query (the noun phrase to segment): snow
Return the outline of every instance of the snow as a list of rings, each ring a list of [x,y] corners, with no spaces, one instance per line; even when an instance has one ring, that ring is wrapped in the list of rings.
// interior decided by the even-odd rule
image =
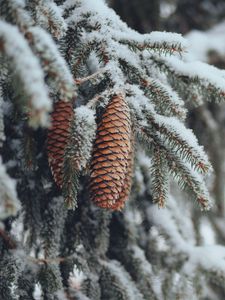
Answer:
[[[197,61],[189,62],[184,62],[179,59],[175,57],[170,57],[166,59],[168,66],[178,74],[189,77],[195,79],[195,78],[199,78],[202,82],[202,83],[207,85],[211,84],[222,91],[225,92],[225,79],[224,72],[220,70],[213,66],[211,66],[202,62]]]
[[[1,198],[0,207],[0,219],[3,219],[10,216],[14,216],[17,214],[21,207],[20,203],[17,196],[16,187],[16,182],[14,179],[10,178],[8,174],[6,173],[6,169],[2,162],[1,156],[0,158],[0,200]]]
[[[151,242],[153,239],[156,246],[156,250],[164,252],[168,252],[169,250],[169,246],[167,245],[165,237],[161,234],[158,227],[154,225],[150,228],[149,233],[149,235]]]
[[[127,97],[127,100],[131,107],[133,107],[138,115],[139,115],[142,120],[143,116],[143,111],[154,112],[155,112],[155,107],[153,103],[151,103],[149,99],[145,96],[143,91],[140,89],[138,85],[133,85],[128,84],[124,87],[131,93],[131,96]]]
[[[9,59],[10,63],[13,67],[14,72],[18,75],[22,83],[25,92],[28,98],[29,103],[27,105],[31,104],[31,114],[33,114],[34,119],[37,118],[35,121],[34,126],[40,125],[44,126],[48,125],[48,115],[47,113],[51,110],[52,104],[48,96],[48,91],[45,85],[44,80],[44,74],[41,68],[38,60],[33,54],[29,47],[27,42],[17,28],[3,21],[0,21],[0,39],[2,39],[4,44],[4,52]]]
[[[176,135],[182,143],[184,146],[184,144],[189,146],[187,147],[191,150],[193,158],[205,165],[206,165],[209,170],[213,169],[212,168],[211,165],[208,160],[208,158],[205,152],[204,151],[202,146],[199,146],[197,139],[192,130],[185,127],[184,124],[174,117],[167,117],[159,115],[154,115],[155,120],[160,127],[163,127],[167,129],[167,132],[171,132],[171,133]],[[162,135],[163,134],[159,131],[158,136]],[[175,146],[178,151],[178,146],[179,145]],[[167,139],[167,135],[166,134],[165,139]]]
[[[136,209],[137,210],[134,210],[126,211],[125,216],[125,218],[131,222],[131,223],[135,223],[136,225],[140,225],[143,221],[143,219],[141,213],[141,212]]]
[[[188,41],[190,46],[189,47],[188,52],[185,56],[186,59],[191,60],[200,60],[206,62],[207,62],[208,58],[208,55],[209,51],[215,51],[219,54],[223,56],[225,55],[224,51],[225,47],[225,34],[224,36],[225,28],[225,23],[224,21],[222,22],[211,29],[205,32],[196,30],[193,30],[190,32],[185,36]]]
[[[32,22],[31,16],[27,13],[25,9],[24,9],[26,4],[24,0],[12,0],[14,1],[9,1],[8,5],[9,9],[10,9],[15,13],[16,23],[20,28],[20,29],[26,27],[31,26]]]
[[[79,121],[79,119],[83,120],[89,124],[89,125],[93,126],[94,123],[95,125],[95,112],[91,109],[83,105],[81,106],[77,108],[76,108],[75,112],[78,119]]]
[[[91,11],[92,16],[90,22],[93,24],[101,22],[101,23],[105,23],[110,22],[111,26],[115,29],[119,31],[120,30],[129,30],[127,25],[123,22],[122,22],[117,14],[105,4],[105,1],[101,0],[96,1],[88,0],[81,0],[80,3],[80,7],[76,7],[75,14],[68,18],[68,23],[74,22],[74,25],[81,20],[86,13],[90,13]],[[71,5],[71,1],[69,0],[68,3],[69,4],[65,3],[63,7],[64,8]]]
[[[4,114],[3,116],[4,110],[3,104],[2,91],[0,86],[0,147],[2,146],[2,142],[5,140],[4,127]]]
[[[35,300],[42,300],[42,289],[40,284],[39,283],[35,283],[35,287],[34,289],[33,296]]]
[[[174,219],[172,214],[169,209],[170,205],[170,199],[168,199],[168,208],[164,208],[162,211],[155,206],[148,210],[149,219],[153,221],[154,225],[158,226],[159,230],[163,230],[164,235],[169,237],[170,241],[174,247],[174,252],[178,252],[177,253],[181,252],[186,253],[187,249],[187,243],[183,238],[177,227],[177,225]],[[188,244],[188,249],[192,246]]]
[[[162,233],[168,237],[172,247],[173,255],[180,253],[183,253],[187,258],[186,262],[184,263],[183,270],[186,274],[195,274],[196,270],[199,268],[210,273],[215,272],[225,277],[225,247],[221,245],[210,245],[196,246],[193,237],[191,241],[190,236],[194,236],[194,231],[193,227],[189,227],[185,225],[185,223],[190,224],[190,217],[186,215],[184,210],[182,217],[180,214],[180,210],[177,210],[174,205],[171,207],[171,203],[177,203],[171,197],[168,202],[169,207],[164,209],[165,210],[160,210],[155,207],[150,207],[148,210],[148,214],[150,219],[159,229]],[[186,239],[184,238],[183,234],[187,235],[187,231],[190,238]],[[179,227],[182,223],[183,230],[181,232]],[[174,213],[174,208],[179,213]],[[181,224],[181,218],[183,219]],[[179,219],[176,218],[179,216]]]
[[[210,272],[214,272],[221,273],[222,276],[225,277],[225,247],[221,245],[212,245],[210,246],[197,246],[193,248],[189,249],[189,262],[185,264],[184,270],[189,274],[193,272],[195,268],[200,267],[204,270]]]
[[[170,86],[160,82],[159,80],[154,79],[154,81],[156,84],[157,85],[161,88],[164,93],[165,90],[165,92],[168,96],[171,102],[172,103],[173,103],[178,106],[182,107],[182,108],[185,112],[185,108],[183,108],[184,104],[184,102]]]
[[[202,244],[205,245],[209,246],[210,245],[215,245],[216,243],[216,238],[215,233],[209,221],[206,217],[203,217],[200,224],[200,232],[202,239]]]
[[[114,84],[113,90],[114,88],[115,92],[116,93],[117,90],[119,94],[124,88],[124,83],[125,79],[123,73],[119,67],[118,62],[114,61],[110,61],[106,66],[105,70],[109,72],[110,76],[110,78]]]
[[[108,8],[103,0],[83,0],[79,1],[67,0],[60,8],[52,1],[41,1],[44,7],[53,12],[57,27],[62,27],[62,31],[56,32],[56,37],[62,37],[67,27],[62,17],[63,10],[76,5],[74,12],[66,21],[69,26],[74,26],[84,19],[84,14],[90,12],[89,25],[102,24],[101,28],[93,32],[81,31],[80,43],[86,44],[93,41],[102,46],[111,59],[101,70],[110,74],[113,88],[101,93],[106,99],[113,93],[128,94],[127,100],[132,111],[136,113],[138,121],[136,125],[147,127],[150,131],[152,126],[147,117],[151,116],[156,125],[157,134],[168,148],[166,149],[171,150],[167,137],[168,133],[175,136],[178,140],[173,153],[183,157],[184,166],[195,180],[201,186],[203,194],[207,194],[203,181],[203,177],[193,170],[190,163],[185,161],[185,155],[180,155],[182,145],[186,145],[185,154],[189,153],[197,163],[205,164],[210,167],[207,157],[202,147],[198,143],[192,131],[188,129],[175,117],[166,117],[156,113],[158,101],[164,101],[162,95],[154,102],[150,94],[147,98],[138,85],[127,83],[127,79],[121,70],[118,60],[121,59],[137,69],[142,71],[140,66],[145,67],[147,56],[143,55],[143,62],[139,56],[140,52],[135,53],[129,46],[165,48],[176,50],[180,47],[184,51],[188,45],[181,35],[164,32],[154,32],[142,35],[133,30],[128,28],[112,10]],[[169,258],[180,254],[187,258],[181,271],[188,274],[193,273],[199,268],[211,272],[215,270],[225,276],[225,247],[214,244],[216,240],[209,222],[201,222],[200,232],[203,236],[207,235],[201,247],[196,245],[195,231],[190,214],[191,208],[185,205],[181,206],[177,203],[179,199],[170,198],[168,202],[168,209],[159,210],[154,206],[150,206],[147,212],[152,225],[150,234],[158,240],[158,249],[167,253]],[[34,113],[38,110],[43,111],[39,124],[46,124],[46,113],[51,110],[51,102],[48,96],[48,90],[44,82],[44,74],[40,66],[39,61],[32,53],[27,42],[15,27],[0,21],[0,36],[4,41],[4,49],[24,84],[24,88],[30,99]],[[53,80],[57,85],[52,89],[61,92],[66,86],[66,92],[60,95],[68,100],[74,95],[74,85],[73,78],[67,65],[54,42],[41,28],[33,27],[29,29],[33,36],[35,42],[34,49],[40,59],[46,59],[49,64],[43,67],[46,73],[53,74]],[[95,111],[83,105],[75,109],[74,136],[73,155],[79,157],[79,171],[83,170],[91,156],[91,151],[96,130]],[[205,86],[212,85],[225,92],[225,77],[224,72],[200,62],[190,61],[186,62],[176,57],[162,57],[168,66],[179,75],[187,76],[194,79],[199,78]],[[129,276],[118,261],[100,261],[101,265],[110,271],[125,288],[130,299],[136,299],[137,292]],[[15,214],[20,208],[16,192],[16,182],[7,175],[5,167],[0,164],[0,195],[13,200],[12,205],[16,209],[8,215]],[[141,185],[141,192],[148,188],[149,183],[146,184],[142,169],[151,168],[151,159],[140,149],[137,156],[138,166],[135,172],[137,184]],[[156,75],[159,80],[145,76],[166,95],[171,103],[183,109],[184,103],[167,83]],[[146,259],[144,251],[134,244],[131,248],[135,259],[140,260],[140,264],[146,276],[151,276],[153,269]],[[86,275],[75,267],[70,277],[70,285],[79,289]],[[127,220],[137,227],[142,225],[143,217],[140,210],[136,210],[125,213]],[[195,51],[197,57],[207,55],[203,47],[210,48],[210,42],[195,32],[192,37],[195,42],[199,38],[204,45]],[[97,72],[102,65],[97,63],[97,56],[93,52],[90,57],[92,72]],[[215,48],[221,55],[225,48],[225,39],[215,42]],[[48,27],[48,21],[40,9],[38,21]],[[35,284],[34,299],[41,299],[41,287]],[[12,140],[11,148],[18,149],[18,140]],[[0,208],[0,217],[5,216],[4,203]],[[18,225],[17,232],[14,224],[12,232],[16,232],[18,236],[22,230]],[[35,188],[35,181],[28,181],[30,188]],[[174,283],[178,283],[181,275],[177,273]],[[149,74],[154,77],[149,66]],[[209,38],[214,35],[209,33],[207,37]],[[49,183],[44,183],[45,189]],[[169,15],[172,11],[164,13]],[[188,36],[189,42],[192,36]],[[185,55],[184,59],[189,60]],[[158,128],[162,129],[161,134]],[[10,165],[14,161],[9,161]],[[161,236],[161,231],[165,237]]]
[[[72,135],[71,140],[72,147],[68,150],[71,154],[70,155],[72,156],[77,170],[82,171],[86,166],[88,162],[91,157],[91,153],[93,145],[93,141],[95,137],[96,131],[95,111],[85,106],[81,106],[76,108],[74,112],[75,114],[75,118],[74,122]]]
[[[114,11],[107,6],[103,0],[94,1],[90,0],[82,0],[80,6],[81,7],[76,8],[73,15],[69,17],[67,21],[70,26],[74,26],[83,19],[85,14],[91,13],[91,18],[88,22],[94,26],[97,24],[105,24],[105,26],[101,26],[97,33],[95,32],[97,40],[101,40],[103,36],[107,38],[111,37],[111,42],[113,37],[113,39],[119,41],[127,41],[132,42],[151,47],[155,46],[158,48],[171,48],[175,49],[177,46],[183,50],[187,47],[187,43],[185,39],[179,34],[175,33],[161,32],[153,32],[149,34],[140,34],[134,30],[127,27],[127,25],[116,15]],[[62,7],[65,9],[68,4],[70,7],[71,3],[70,1]]]
[[[63,17],[62,16],[63,11],[54,1],[50,0],[46,0],[44,1],[39,1],[37,5],[35,6],[37,23],[41,25],[43,27],[50,30],[53,35],[58,39],[62,38],[65,34],[67,29],[67,25]]]
[[[144,251],[139,247],[135,245],[134,245],[129,248],[132,250],[133,258],[138,262],[141,269],[143,273],[142,275],[149,281],[151,282],[151,287],[153,290],[155,295],[161,295],[161,297],[162,297],[160,289],[160,278],[153,272],[151,264],[150,264],[146,258]]]
[[[11,232],[12,236],[15,236],[16,240],[20,241],[21,242],[24,236],[24,227],[23,220],[23,216],[22,214],[12,223],[12,227]]]
[[[72,289],[79,290],[80,290],[82,283],[86,278],[86,276],[82,271],[78,269],[76,265],[74,265],[73,272],[70,273],[69,280],[69,285]]]
[[[25,1],[23,0],[14,0],[13,2],[17,4],[18,5],[22,6],[23,8],[25,5]]]
[[[176,8],[176,7],[175,3],[169,3],[163,2],[161,3],[160,4],[160,16],[163,18],[167,18],[172,14],[175,12]]]
[[[144,41],[149,42],[153,44],[158,43],[160,44],[167,43],[170,45],[173,45],[180,44],[184,51],[188,46],[188,42],[183,38],[181,34],[175,33],[166,32],[158,31],[154,31],[153,33],[147,34],[142,35]]]
[[[58,50],[56,45],[50,35],[42,29],[38,27],[33,27],[28,30],[32,35],[34,42],[34,51],[42,58],[43,62],[43,67],[45,71],[45,68],[48,74],[54,74],[54,82],[62,97],[64,101],[69,100],[75,93],[74,82],[73,77],[65,61]],[[46,61],[48,62],[46,65]]]
[[[125,289],[129,299],[132,300],[141,300],[143,299],[136,287],[134,283],[133,285],[130,284],[132,281],[129,274],[126,272],[122,265],[117,261],[113,260],[109,261],[105,261],[101,260],[101,265],[105,267],[116,279],[114,284],[117,283],[121,285],[121,290]]]

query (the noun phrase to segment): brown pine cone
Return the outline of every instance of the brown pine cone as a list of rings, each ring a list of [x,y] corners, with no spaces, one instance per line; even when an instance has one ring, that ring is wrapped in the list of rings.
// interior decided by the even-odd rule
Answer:
[[[107,106],[98,125],[96,139],[94,144],[91,165],[91,169],[90,192],[92,201],[98,206],[115,210],[121,207],[121,199],[127,174],[128,174],[129,157],[131,150],[131,125],[129,108],[125,100],[122,95],[115,95]]]
[[[64,155],[65,149],[67,145],[70,133],[71,123],[73,116],[73,107],[71,102],[59,101],[55,104],[53,111],[51,115],[51,126],[48,132],[47,143],[48,159],[54,179],[57,185],[62,189],[63,181],[63,169]]]

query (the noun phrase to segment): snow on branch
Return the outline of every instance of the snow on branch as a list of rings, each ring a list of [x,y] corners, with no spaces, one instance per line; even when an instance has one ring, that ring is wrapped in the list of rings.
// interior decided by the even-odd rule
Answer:
[[[171,57],[164,59],[161,57],[151,56],[151,60],[154,66],[158,68],[162,71],[166,73],[170,81],[174,88],[178,90],[180,94],[185,94],[186,98],[190,99],[195,105],[200,105],[203,103],[204,99],[208,101],[214,101],[219,102],[224,101],[225,97],[225,76],[223,71],[218,69],[214,67],[201,62],[185,62],[175,57]]]
[[[4,122],[3,107],[3,101],[2,94],[1,85],[0,88],[0,149],[2,146],[2,144],[5,139],[4,128]]]
[[[101,259],[100,263],[102,268],[102,275],[100,281],[105,291],[103,295],[105,298],[109,298],[118,297],[122,299],[137,300],[142,300],[144,299],[142,295],[137,288],[135,284],[132,280],[130,276],[119,262],[114,260],[108,261],[102,261]],[[108,282],[111,282],[111,287],[107,286]]]
[[[61,100],[68,101],[75,95],[75,86],[73,78],[69,69],[66,63],[62,57],[56,45],[53,41],[51,37],[47,32],[42,29],[38,27],[31,27],[26,34],[26,36],[30,43],[35,53],[41,61],[43,69],[47,74],[49,79],[51,79],[51,82],[55,91],[60,93],[59,94]]]
[[[128,46],[132,51],[142,50],[151,50],[155,51],[159,53],[167,53],[172,54],[176,52],[180,53],[186,49],[187,45],[185,39],[181,35],[176,33],[158,32],[153,32],[149,34],[140,34],[134,30],[128,28],[126,24],[116,15],[114,11],[107,6],[103,1],[97,1],[83,0],[78,2],[79,8],[74,9],[74,14],[68,18],[68,23],[72,23],[74,27],[82,20],[86,18],[86,16],[91,16],[89,24],[91,24],[93,29],[97,28],[98,35],[105,36],[105,37],[110,35],[112,39]],[[63,6],[66,8],[66,5]]]
[[[185,119],[186,115],[186,111],[184,107],[184,103],[182,99],[178,97],[177,93],[170,88],[171,87],[162,83],[158,80],[145,75],[140,68],[130,64],[125,61],[121,61],[122,68],[124,75],[128,77],[129,81],[134,84],[138,84],[143,91],[146,96],[155,106],[155,110],[159,113],[170,116],[175,116],[181,119]]]
[[[57,296],[55,292],[64,288],[70,293],[69,288],[75,288],[74,297],[114,299],[175,299],[180,291],[186,275],[204,273],[225,282],[225,251],[216,245],[212,247],[197,246],[198,224],[192,224],[191,216],[187,214],[189,201],[182,212],[177,210],[181,202],[171,200],[169,196],[174,186],[170,179],[175,179],[180,187],[189,190],[192,199],[196,199],[202,209],[208,210],[211,204],[204,177],[211,167],[206,155],[193,134],[184,124],[186,113],[184,105],[187,98],[199,103],[204,100],[223,100],[225,93],[224,72],[200,63],[187,63],[177,58],[186,50],[186,42],[179,34],[156,32],[142,35],[129,28],[103,0],[37,0],[33,1],[15,0],[0,1],[1,10],[0,33],[0,53],[3,58],[3,73],[7,62],[6,74],[0,84],[3,91],[6,140],[3,144],[3,157],[18,181],[18,194],[21,198],[24,215],[24,229],[29,229],[28,239],[22,234],[21,243],[29,244],[25,269],[17,278],[10,281],[10,273],[6,276],[13,288],[21,292],[28,282],[25,293],[34,289],[34,283],[39,282],[44,297],[64,297],[60,291]],[[17,196],[15,181],[10,178],[0,159],[0,219],[18,214],[20,206]],[[94,207],[93,190],[98,191],[105,208],[114,210],[122,207],[128,198],[133,177],[133,192],[124,213],[113,214]],[[55,101],[51,127],[46,130],[33,130],[28,127],[23,115],[14,122],[13,115],[20,116],[19,108],[23,109],[32,126],[48,126],[48,116],[52,106],[49,93]],[[165,247],[160,254],[159,246],[151,242],[151,230],[156,225]],[[36,160],[35,170],[20,169],[19,158],[27,155],[29,161]],[[74,263],[82,270],[82,282],[69,283]],[[0,146],[4,137],[2,103],[0,96]],[[149,199],[161,207],[168,206],[163,211],[150,204]],[[27,269],[29,261],[37,264],[37,268]],[[67,212],[64,201],[71,210],[79,204],[78,210]],[[209,256],[209,249],[214,250],[217,258]],[[137,153],[133,174],[133,152]],[[93,184],[86,185],[95,172]],[[170,272],[164,273],[163,269],[168,263]],[[3,254],[2,263],[11,261]],[[11,102],[15,98],[19,103]],[[30,201],[34,191],[35,197]],[[3,290],[7,284],[2,285]]]
[[[30,125],[35,127],[40,126],[44,126],[48,125],[48,113],[51,109],[51,102],[48,96],[48,91],[45,85],[44,80],[44,75],[37,58],[33,54],[27,42],[17,28],[3,21],[0,21],[0,51],[7,57],[11,70],[18,78],[21,83],[21,88],[23,89],[26,99],[25,105],[29,117],[29,121]]]
[[[196,200],[202,210],[209,210],[212,205],[204,179],[202,175],[197,172],[197,170],[193,170],[191,164],[183,160],[180,156],[179,152],[172,152],[171,149],[166,148],[164,144],[152,133],[147,129],[141,130],[141,132],[137,130],[137,135],[140,142],[152,149],[153,153],[153,157],[151,167],[150,166],[152,177],[151,175],[152,189],[152,196],[155,203],[158,203],[159,207],[162,207],[166,205],[166,201],[168,197],[168,171],[174,179],[178,184],[181,189],[186,189]],[[157,159],[162,164],[156,164],[156,158],[155,153],[158,153]],[[161,197],[156,197],[160,193]],[[160,201],[161,198],[164,201]]]
[[[95,120],[94,111],[90,109],[85,106],[81,106],[75,109],[75,116],[74,123],[72,126],[71,139],[72,141],[70,145],[68,150],[71,157],[74,161],[74,165],[77,170],[81,171],[85,169],[91,157],[92,147],[93,141],[95,137],[96,129],[96,124]]]
[[[208,210],[212,205],[210,197],[203,177],[201,176],[195,171],[192,168],[188,163],[184,163],[180,158],[171,153],[164,151],[167,161],[167,163],[169,168],[169,172],[177,182],[180,187],[180,188],[185,189],[189,192],[191,192],[196,199],[202,210]]]
[[[135,119],[136,126],[135,131],[138,138],[148,151],[151,149],[152,163],[151,167],[152,181],[152,194],[154,201],[158,203],[160,207],[165,205],[168,193],[168,171],[178,183],[181,188],[185,188],[193,194],[201,208],[206,210],[211,207],[211,203],[203,177],[200,173],[205,174],[212,168],[203,149],[198,144],[196,139],[191,130],[187,129],[179,120],[175,118],[158,115],[155,111],[153,106],[149,104],[145,96],[133,88],[136,95],[128,97],[128,102]]]
[[[179,156],[188,162],[190,162],[193,168],[198,170],[199,172],[206,173],[212,168],[204,151],[202,147],[199,145],[195,136],[191,129],[187,129],[183,124],[176,119],[171,117],[169,119],[166,117],[157,115],[153,120],[150,115],[148,119],[153,126],[154,126],[157,131],[156,136],[162,141],[165,146],[170,148],[173,153],[179,151]]]
[[[119,42],[123,44],[126,44],[134,51],[140,50],[141,51],[145,50],[152,51],[164,54],[168,54],[181,53],[186,50],[187,44],[185,40],[181,35],[176,33],[158,32],[153,32],[149,34],[138,35],[136,39],[134,39],[134,34],[130,33],[132,34],[130,36],[126,36],[126,39],[122,37],[120,39],[120,34],[119,37]]]
[[[182,219],[182,224],[180,219],[178,218],[179,214],[176,210],[174,200],[170,198],[169,201],[169,208],[164,210],[158,210],[154,207],[149,208],[148,212],[148,216],[151,221],[158,227],[160,231],[167,239],[171,247],[171,251],[175,254],[183,254],[184,258],[182,269],[186,274],[196,274],[201,273],[201,275],[205,276],[207,280],[212,280],[212,282],[216,281],[219,285],[223,286],[225,281],[225,251],[224,247],[219,245],[201,246],[196,246],[190,238],[186,239],[185,236],[190,229],[187,225],[189,224],[188,217],[184,213]],[[187,233],[183,236],[183,231]],[[178,227],[182,225],[182,228]]]
[[[6,169],[2,162],[1,156],[0,158],[0,200],[1,198],[0,205],[0,220],[1,220],[8,217],[16,215],[20,208],[20,203],[17,196],[16,187],[16,183],[14,179],[10,178],[6,171]]]
[[[37,0],[39,1],[35,1],[35,19],[36,23],[42,27],[50,32],[55,38],[59,39],[63,37],[64,36],[67,29],[67,25],[63,17],[62,16],[62,11],[58,5],[52,0]]]
[[[0,15],[2,15],[6,20],[6,21],[18,26],[19,30],[22,32],[26,31],[27,28],[33,24],[33,22],[31,18],[25,9],[25,1],[23,0],[16,1],[14,0],[5,0],[0,2],[0,8],[1,6]]]
[[[98,103],[97,98],[107,94],[107,99],[119,90],[126,94],[135,127],[135,132],[149,147],[154,149],[152,155],[154,163],[152,168],[153,182],[152,193],[155,200],[160,206],[164,206],[168,193],[166,174],[171,173],[182,187],[188,187],[197,199],[203,209],[209,209],[210,203],[203,178],[198,173],[207,173],[211,166],[203,149],[199,146],[193,133],[182,124],[186,115],[186,111],[184,107],[184,102],[177,94],[177,90],[181,96],[195,93],[200,97],[204,97],[209,86],[215,85],[217,90],[223,88],[222,78],[218,83],[212,75],[206,80],[196,67],[191,74],[192,67],[175,57],[157,56],[152,51],[174,54],[184,51],[187,44],[180,35],[176,34],[153,32],[149,34],[142,35],[127,27],[102,1],[94,2],[87,0],[81,0],[73,7],[68,0],[61,8],[66,10],[69,6],[72,11],[68,16],[67,21],[69,28],[76,30],[70,38],[76,38],[79,47],[70,50],[71,55],[70,62],[75,77],[79,76],[78,83],[87,83],[86,78],[94,83],[95,79],[103,86],[104,92],[100,91],[96,97],[91,94],[89,106]],[[90,57],[96,59],[94,72],[88,75],[89,62]],[[189,93],[189,80],[196,88]],[[164,77],[157,76],[156,67],[163,73]],[[172,157],[175,161],[173,167],[170,160]],[[107,101],[100,101],[103,107]],[[172,61],[177,61],[177,65],[172,65]],[[198,78],[199,86],[195,85]],[[98,74],[101,70],[103,76]],[[104,84],[107,80],[108,86]],[[217,76],[219,77],[219,70]]]
[[[96,124],[94,115],[94,111],[89,108],[85,106],[80,106],[74,110],[75,116],[74,120],[72,121],[70,137],[69,136],[70,141],[65,150],[64,168],[63,189],[63,194],[68,208],[73,209],[77,206],[76,200],[77,196],[77,192],[79,184],[79,176],[86,171],[92,152],[92,147],[96,132]]]

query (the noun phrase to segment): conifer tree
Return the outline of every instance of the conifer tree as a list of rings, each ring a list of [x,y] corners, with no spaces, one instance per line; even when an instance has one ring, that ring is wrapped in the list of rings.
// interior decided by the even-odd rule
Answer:
[[[63,300],[68,299],[136,299],[186,299],[189,294],[194,299],[201,299],[217,284],[217,295],[225,295],[225,247],[217,245],[211,247],[215,254],[211,258],[208,247],[197,245],[195,232],[189,211],[179,197],[189,197],[188,206],[194,199],[202,210],[207,210],[212,206],[206,183],[206,175],[212,168],[207,156],[192,131],[185,126],[188,103],[199,107],[204,101],[221,102],[225,99],[224,72],[206,64],[198,62],[186,62],[181,56],[187,49],[186,41],[179,34],[163,32],[153,32],[142,35],[131,29],[101,0],[0,0],[0,144],[1,148],[0,173],[0,295],[2,300],[25,299]],[[180,215],[178,205],[183,205],[184,215]],[[183,192],[176,193],[175,181]],[[165,210],[157,209],[167,206]]]

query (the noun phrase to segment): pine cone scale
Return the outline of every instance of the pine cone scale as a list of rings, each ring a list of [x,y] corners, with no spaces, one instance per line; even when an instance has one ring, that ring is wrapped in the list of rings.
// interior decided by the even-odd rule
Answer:
[[[134,158],[134,148],[133,150],[134,144],[134,138],[135,137],[131,136],[131,143],[132,141],[131,149],[129,154],[127,172],[125,178],[123,187],[120,193],[119,198],[116,203],[112,207],[112,209],[117,210],[121,210],[124,206],[125,203],[128,199],[130,194],[132,183],[133,168]]]

